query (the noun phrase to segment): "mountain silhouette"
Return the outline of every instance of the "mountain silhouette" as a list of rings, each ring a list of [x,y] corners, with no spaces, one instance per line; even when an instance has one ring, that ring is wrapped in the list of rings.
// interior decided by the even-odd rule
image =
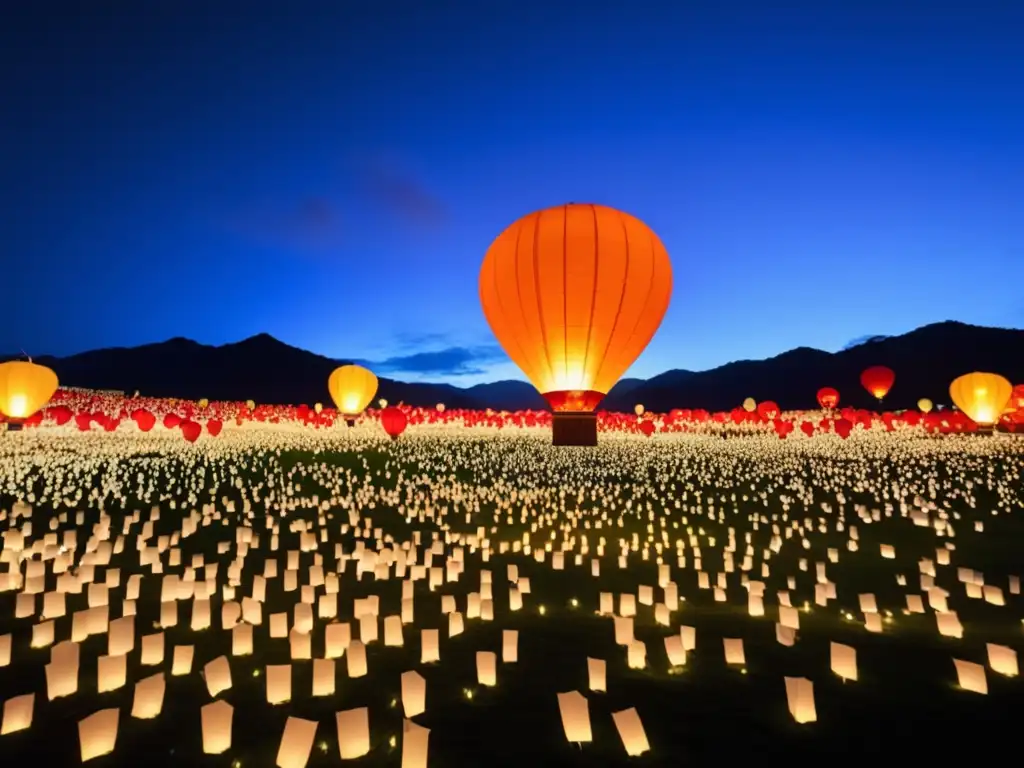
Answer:
[[[765,360],[734,362],[706,371],[671,370],[648,379],[622,379],[601,403],[602,409],[631,412],[638,402],[656,413],[678,408],[731,409],[748,397],[775,401],[783,409],[816,408],[816,390],[827,385],[839,389],[842,405],[877,409],[878,403],[859,385],[860,372],[872,365],[889,365],[896,373],[896,381],[883,406],[890,409],[913,408],[920,397],[928,397],[936,403],[949,403],[948,385],[958,375],[977,370],[998,372],[1015,384],[1024,382],[1024,331],[976,326],[950,321],[928,325],[901,336],[875,337],[835,353],[801,347]],[[332,404],[325,385],[330,372],[343,362],[294,347],[264,333],[235,343],[213,346],[178,337],[163,342],[128,348],[101,349],[60,358],[40,357],[35,360],[54,369],[65,386],[138,392],[145,396],[240,401],[251,399],[266,404]],[[464,388],[438,383],[407,383],[379,377],[378,398],[427,408],[441,402],[450,408],[512,410],[545,408],[544,400],[531,385],[520,381],[501,381]]]

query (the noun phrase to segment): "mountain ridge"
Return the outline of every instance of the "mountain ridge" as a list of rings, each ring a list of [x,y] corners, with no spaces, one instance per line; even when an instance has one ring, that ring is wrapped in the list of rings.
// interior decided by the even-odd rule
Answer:
[[[816,390],[827,385],[839,389],[842,404],[877,408],[877,403],[859,384],[859,372],[871,365],[889,365],[896,373],[896,382],[884,405],[889,408],[912,408],[921,396],[947,403],[949,381],[973,369],[999,372],[1015,384],[1024,382],[1024,330],[978,326],[950,320],[923,326],[901,335],[868,337],[835,353],[803,346],[760,360],[737,360],[706,371],[672,369],[645,380],[633,378],[620,380],[601,403],[603,409],[629,411],[639,402],[652,412],[691,407],[722,411],[736,406],[746,397],[776,401],[783,409],[816,408]],[[262,403],[330,403],[325,381],[333,368],[350,361],[328,357],[290,345],[262,332],[236,342],[213,346],[182,337],[136,346],[92,350],[63,357],[41,356],[33,359],[54,369],[64,385],[142,393],[146,396],[220,400],[255,400]],[[425,407],[441,402],[450,408],[537,409],[547,407],[542,397],[525,381],[505,380],[464,387],[441,383],[412,383],[381,377],[378,398]],[[7,355],[0,360],[21,359],[24,355]]]

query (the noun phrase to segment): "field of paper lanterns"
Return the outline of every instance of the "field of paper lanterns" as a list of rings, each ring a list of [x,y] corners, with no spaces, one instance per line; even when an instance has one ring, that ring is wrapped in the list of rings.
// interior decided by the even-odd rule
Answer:
[[[977,434],[961,417],[853,413],[601,415],[601,444],[595,449],[552,448],[545,415],[405,409],[397,440],[384,433],[379,412],[370,410],[350,426],[326,409],[134,400],[66,392],[24,430],[0,435],[0,764],[281,766],[328,765],[752,765],[841,757],[878,759],[881,746],[925,762],[1014,746],[1024,695],[1016,655],[1024,644],[1024,601],[1020,594],[1024,439],[1012,433]]]

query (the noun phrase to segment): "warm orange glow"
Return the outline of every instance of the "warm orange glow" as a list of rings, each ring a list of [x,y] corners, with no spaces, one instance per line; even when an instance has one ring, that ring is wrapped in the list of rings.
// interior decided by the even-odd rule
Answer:
[[[933,408],[933,404],[931,400],[927,398],[920,398],[917,404],[918,408],[921,412],[926,414],[930,412]]]
[[[991,425],[998,421],[1011,397],[1013,390],[1012,384],[1006,379],[998,374],[981,372],[973,372],[959,377],[950,384],[950,396],[957,407],[979,425]]]
[[[48,367],[25,361],[12,361],[0,364],[0,413],[10,419],[20,420],[29,418],[46,405],[58,388],[58,379],[56,373]]]
[[[333,371],[328,380],[328,386],[329,392],[339,412],[344,416],[357,416],[363,412],[369,404],[377,391],[378,385],[377,377],[368,369],[355,365],[344,365]]]
[[[865,369],[862,373],[860,379],[862,386],[876,398],[880,401],[887,395],[894,383],[895,379],[895,373],[889,368],[885,366],[875,366]]]
[[[515,222],[496,239],[486,253],[480,275],[480,297],[486,319],[500,344],[556,411],[592,411],[649,343],[668,308],[672,286],[672,270],[667,252],[657,236],[639,219],[611,208],[587,204],[570,204],[535,212]]]

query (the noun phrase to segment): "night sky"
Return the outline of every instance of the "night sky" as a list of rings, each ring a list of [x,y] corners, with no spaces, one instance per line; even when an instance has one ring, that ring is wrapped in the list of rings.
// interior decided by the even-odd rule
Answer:
[[[483,254],[495,236],[524,213],[569,201],[606,203],[640,217],[660,235],[674,261],[675,292],[661,329],[629,375],[649,376],[670,368],[705,369],[736,359],[767,357],[799,345],[835,350],[862,336],[899,333],[942,320],[1024,327],[1024,2],[960,2],[824,2],[441,0],[246,0],[101,0],[60,3],[34,0],[6,10],[0,32],[0,353],[68,354],[104,346],[129,346],[183,336],[218,345],[262,332],[328,356],[368,360],[385,376],[469,383],[518,375],[493,340],[480,308],[476,285]]]

